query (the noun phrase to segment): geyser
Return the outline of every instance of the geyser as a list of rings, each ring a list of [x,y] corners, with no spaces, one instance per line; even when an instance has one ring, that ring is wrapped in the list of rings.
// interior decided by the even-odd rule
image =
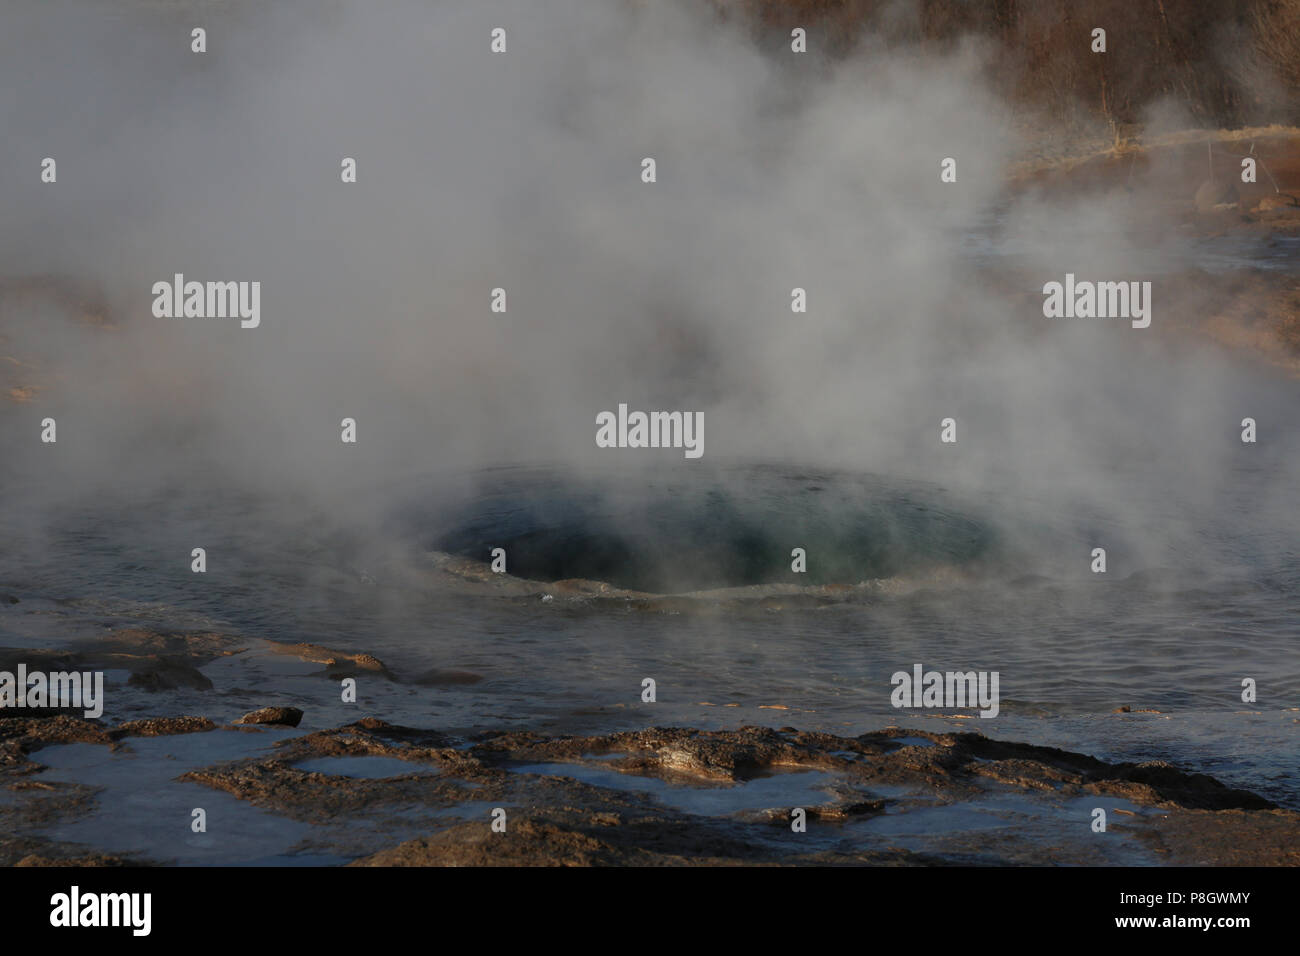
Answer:
[[[985,523],[958,510],[936,489],[870,476],[763,467],[721,470],[702,478],[647,478],[640,482],[577,479],[513,469],[484,476],[477,493],[430,541],[439,550],[486,561],[494,548],[504,549],[509,574],[537,580],[594,579],[635,590],[670,593],[764,584],[853,584],[941,566],[966,565],[991,554],[996,537]],[[807,561],[797,561],[796,548],[803,550]]]

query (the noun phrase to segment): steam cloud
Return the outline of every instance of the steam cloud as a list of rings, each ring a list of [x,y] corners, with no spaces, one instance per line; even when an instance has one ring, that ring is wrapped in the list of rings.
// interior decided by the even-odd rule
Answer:
[[[863,46],[846,60],[794,55],[695,2],[406,2],[159,5],[13,2],[0,41],[2,253],[7,287],[40,276],[72,297],[7,294],[0,302],[7,351],[37,357],[54,378],[36,402],[0,413],[6,510],[37,526],[51,510],[122,488],[196,504],[217,487],[270,496],[366,529],[385,509],[394,482],[450,491],[462,475],[488,463],[553,461],[576,471],[606,465],[631,475],[652,461],[690,469],[680,452],[611,452],[595,448],[595,413],[618,404],[704,412],[710,460],[796,461],[914,477],[1002,495],[1048,514],[1094,514],[1147,565],[1167,564],[1196,547],[1227,499],[1247,494],[1249,520],[1277,535],[1296,530],[1295,389],[1179,337],[1167,320],[1196,305],[1162,277],[1180,248],[1137,231],[1155,214],[1137,194],[1064,203],[1030,195],[1007,204],[1002,173],[1017,147],[1008,109],[980,84],[978,45],[940,56]],[[1069,272],[1094,279],[1155,279],[1153,326],[1139,332],[1123,322],[1042,319],[1040,286]],[[180,272],[193,279],[262,282],[261,327],[243,331],[236,320],[153,318],[150,285]],[[1017,248],[1015,289],[987,281],[963,247],[994,213]],[[1270,440],[1242,449],[1238,422],[1253,416]],[[111,330],[80,321],[81,300],[103,305]],[[38,443],[39,420],[59,420],[57,456]],[[940,420],[958,419],[958,444],[938,443]],[[358,445],[339,443],[341,418],[358,420]],[[208,53],[189,52],[191,27],[208,29]],[[790,313],[791,288],[808,290],[808,314]],[[38,181],[44,156],[58,160],[58,184]],[[957,158],[958,183],[940,183],[939,161]],[[358,183],[339,182],[342,158],[357,158]],[[508,53],[489,52],[490,29],[507,30]],[[489,312],[490,290],[507,289],[508,313]],[[659,182],[640,182],[640,161],[655,157]]]

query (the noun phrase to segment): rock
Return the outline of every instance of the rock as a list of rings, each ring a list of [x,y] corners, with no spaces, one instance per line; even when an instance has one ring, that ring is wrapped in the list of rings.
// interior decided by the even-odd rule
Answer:
[[[963,824],[961,808],[992,794],[1046,809],[1064,797],[1120,797],[1161,813],[1140,812],[1127,823],[1158,848],[1167,833],[1179,840],[1174,856],[1181,864],[1217,862],[1230,847],[1236,861],[1296,864],[1300,813],[1275,807],[1266,799],[1164,763],[1112,764],[1078,753],[963,733],[950,735],[897,727],[853,737],[753,727],[717,731],[664,727],[579,738],[524,730],[484,732],[466,740],[366,717],[344,727],[298,735],[265,753],[190,771],[177,778],[235,796],[249,804],[301,822],[341,826],[362,819],[374,825],[373,835],[347,844],[346,855],[370,852],[352,865],[559,865],[878,864],[929,865],[982,859],[1029,863],[1103,863],[1095,842],[1082,833],[1074,843],[1044,847],[1040,839],[1008,840],[1005,829]],[[888,811],[932,806],[953,806],[954,833],[936,834],[924,854],[873,845],[876,839],[851,824]],[[644,776],[728,793],[738,813],[725,817],[659,803],[634,783]],[[303,771],[307,758],[392,757],[407,762],[414,772],[377,778]],[[755,838],[754,823],[790,831],[790,809],[796,805],[835,838],[823,844]],[[818,771],[798,798],[749,791],[754,779],[792,771]],[[421,814],[387,817],[395,808],[425,807],[430,819],[453,807],[466,808],[465,823],[435,823],[428,834]],[[628,780],[593,786],[579,769],[597,767]],[[508,839],[492,831],[489,811],[499,806],[508,812]],[[1205,842],[1227,827],[1249,843]],[[522,764],[547,763],[546,772],[519,771]],[[682,768],[709,779],[682,780]],[[785,783],[803,787],[797,775]],[[383,849],[387,839],[405,841]],[[916,747],[914,737],[934,744]]]
[[[1300,207],[1300,202],[1296,198],[1285,193],[1277,193],[1266,196],[1257,203],[1253,211],[1258,212],[1266,212],[1280,209]]]
[[[131,674],[127,684],[153,691],[186,687],[201,690],[211,690],[213,686],[212,681],[183,659],[175,658],[162,658]]]
[[[372,655],[365,653],[348,653],[304,642],[291,645],[273,645],[271,649],[274,653],[294,655],[306,661],[324,664],[326,668],[325,673],[332,678],[351,676],[357,676],[363,672],[373,673],[392,680],[392,676],[384,664]]]
[[[111,744],[111,738],[102,726],[95,721],[64,715],[48,717],[36,716],[29,713],[12,713],[10,719],[0,723],[0,741],[16,741],[24,754],[46,745],[74,743],[88,743]]]
[[[1231,181],[1223,180],[1206,180],[1198,188],[1195,194],[1194,201],[1197,210],[1201,212],[1212,212],[1219,206],[1236,204],[1238,200],[1235,186]]]
[[[207,731],[215,728],[216,724],[206,717],[192,716],[185,716],[162,718],[151,718],[124,722],[117,727],[116,734],[123,736],[143,736],[148,737],[183,734]]]
[[[75,867],[118,867],[139,866],[139,862],[130,858],[99,853],[77,857],[52,857],[30,854],[17,861],[13,866],[26,868],[35,867],[58,867],[62,868]]]
[[[20,603],[18,598],[14,596],[5,594],[6,595],[0,595],[0,604],[15,604]]]
[[[303,711],[297,708],[289,707],[266,707],[246,714],[234,723],[239,724],[251,724],[280,725],[292,727],[297,727],[304,715]]]

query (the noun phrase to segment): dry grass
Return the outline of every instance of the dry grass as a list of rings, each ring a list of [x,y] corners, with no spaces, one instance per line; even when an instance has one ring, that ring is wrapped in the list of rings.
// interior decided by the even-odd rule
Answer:
[[[1012,100],[1072,128],[1102,128],[1114,148],[1124,147],[1126,125],[1142,122],[1149,107],[1162,100],[1174,104],[1198,126],[1228,127],[1271,122],[1300,123],[1300,0],[914,0],[908,4],[880,0],[709,0],[726,18],[748,18],[756,30],[770,34],[775,42],[797,25],[807,28],[821,48],[842,56],[866,37],[890,47],[915,46],[927,51],[941,51],[972,35],[987,41],[991,51],[987,71],[991,82]],[[1091,31],[1095,26],[1107,30],[1107,54],[1091,52]]]

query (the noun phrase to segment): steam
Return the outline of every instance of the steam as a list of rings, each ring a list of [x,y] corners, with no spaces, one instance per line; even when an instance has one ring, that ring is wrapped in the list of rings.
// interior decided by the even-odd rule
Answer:
[[[1197,544],[1227,498],[1246,495],[1248,523],[1295,530],[1296,455],[1276,451],[1295,439],[1295,390],[1182,338],[1171,320],[1194,305],[1169,276],[1169,245],[1155,249],[1137,231],[1161,213],[1136,194],[1059,204],[1031,194],[1006,202],[1003,173],[1018,148],[1008,110],[980,83],[981,49],[930,56],[872,48],[844,60],[789,53],[688,0],[434,3],[382,0],[364,3],[193,4],[11,3],[0,49],[2,267],[8,282],[45,275],[102,303],[112,329],[84,325],[75,308],[39,295],[0,298],[5,350],[37,357],[54,377],[35,402],[0,410],[5,508],[32,521],[110,489],[179,495],[178,506],[220,487],[289,502],[307,523],[323,513],[359,529],[375,528],[395,483],[424,483],[433,494],[488,463],[550,461],[578,473],[597,465],[635,475],[651,462],[689,470],[680,452],[597,449],[596,413],[621,404],[704,413],[709,459],[814,463],[919,478],[1030,503],[1045,513],[1102,515],[1098,528],[1147,565],[1168,564],[1191,545],[1205,563],[1220,560]],[[1096,280],[1154,280],[1152,324],[1042,318],[1041,286],[1070,272]],[[261,326],[245,331],[237,320],[154,318],[150,287],[178,272],[199,281],[260,281]],[[962,246],[995,212],[1022,255],[994,282]],[[1243,447],[1238,422],[1254,416],[1270,441]],[[40,419],[58,419],[58,446],[38,444]],[[192,27],[208,30],[208,53],[189,52]],[[44,156],[58,160],[57,184],[38,181]],[[943,418],[958,420],[958,443],[938,442]],[[340,443],[342,418],[358,421],[358,444]],[[957,158],[957,183],[940,182],[940,160]],[[808,313],[790,312],[792,288],[807,289]],[[492,28],[507,30],[508,52],[489,52]],[[358,183],[339,181],[344,157],[357,159]],[[658,182],[640,181],[642,158],[656,159]],[[495,287],[509,296],[505,314],[488,310]]]

